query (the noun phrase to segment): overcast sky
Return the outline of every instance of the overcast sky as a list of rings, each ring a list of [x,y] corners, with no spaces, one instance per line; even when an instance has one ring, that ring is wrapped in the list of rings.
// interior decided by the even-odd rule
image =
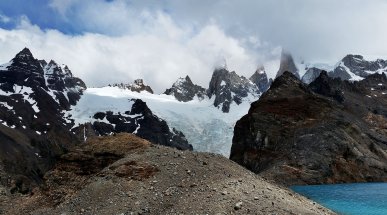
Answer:
[[[29,47],[36,58],[56,61],[68,65],[75,75],[81,77],[88,86],[100,86],[115,82],[131,82],[137,78],[142,78],[159,93],[171,85],[180,76],[190,75],[194,82],[207,87],[214,68],[227,62],[228,68],[248,77],[253,73],[259,64],[264,64],[270,77],[274,77],[278,67],[278,60],[282,47],[291,52],[296,59],[314,63],[325,63],[334,64],[349,53],[359,54],[387,59],[387,1],[383,0],[213,0],[74,0],[0,0],[0,63],[6,63],[22,48]]]

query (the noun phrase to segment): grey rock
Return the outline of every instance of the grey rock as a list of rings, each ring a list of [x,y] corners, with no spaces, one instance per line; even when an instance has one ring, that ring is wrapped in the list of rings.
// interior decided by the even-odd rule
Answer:
[[[255,73],[248,79],[255,84],[256,84],[260,92],[261,93],[265,92],[270,86],[271,82],[268,80],[267,75],[265,71],[265,69],[263,65],[259,66]]]
[[[320,74],[322,70],[318,68],[314,67],[307,69],[306,73],[302,76],[302,79],[301,79],[303,83],[309,84],[315,80]]]
[[[120,83],[116,83],[108,86],[118,87],[122,89],[128,89],[134,92],[139,92],[146,91],[153,94],[153,92],[152,88],[144,83],[143,79],[135,79],[133,83],[129,84]]]
[[[369,61],[365,60],[363,56],[359,55],[356,55],[350,54],[346,56],[338,63],[338,65],[329,75],[334,78],[338,77],[339,78],[343,80],[347,80],[351,79],[351,77],[350,73],[354,73],[353,74],[358,76],[364,78],[373,73],[378,72],[387,71],[387,62],[386,60],[378,59],[374,61]]]
[[[187,102],[192,100],[195,96],[200,99],[204,99],[206,95],[205,92],[205,88],[202,87],[198,85],[193,84],[193,83],[188,75],[184,78],[180,78],[173,84],[171,88],[168,89],[163,93],[168,95],[172,95],[179,101]]]
[[[242,99],[246,97],[250,94],[257,96],[259,95],[259,91],[258,86],[253,83],[245,77],[237,75],[234,71],[230,72],[225,68],[219,68],[214,71],[207,92],[208,97],[211,98],[215,95],[214,106],[220,108],[224,112],[229,112],[231,103],[235,102],[238,105],[242,103]]]

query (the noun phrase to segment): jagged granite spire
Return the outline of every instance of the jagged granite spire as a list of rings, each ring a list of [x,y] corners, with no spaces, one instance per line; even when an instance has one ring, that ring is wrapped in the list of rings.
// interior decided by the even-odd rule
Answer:
[[[199,99],[204,99],[205,95],[205,88],[202,87],[198,85],[193,84],[193,83],[189,76],[188,75],[184,78],[180,78],[173,84],[171,88],[168,89],[163,93],[169,95],[173,95],[178,101],[182,101],[185,102],[193,100],[196,95]]]
[[[291,73],[297,77],[299,80],[300,78],[300,76],[298,72],[298,69],[295,64],[293,58],[291,54],[285,50],[282,50],[280,63],[280,67],[278,72],[277,73],[276,78],[280,76],[286,71],[290,72]]]
[[[255,84],[256,84],[258,88],[261,93],[265,92],[270,86],[271,82],[268,80],[267,75],[265,71],[265,69],[263,65],[260,65],[255,72],[249,79],[251,81]]]
[[[223,112],[229,112],[230,106],[232,102],[234,102],[239,105],[243,101],[241,100],[249,95],[249,94],[255,96],[259,95],[259,90],[257,86],[245,77],[237,75],[234,71],[230,72],[223,68],[219,69],[215,69],[211,79],[207,93],[208,97],[210,98],[215,95],[214,106],[220,108],[221,108]]]

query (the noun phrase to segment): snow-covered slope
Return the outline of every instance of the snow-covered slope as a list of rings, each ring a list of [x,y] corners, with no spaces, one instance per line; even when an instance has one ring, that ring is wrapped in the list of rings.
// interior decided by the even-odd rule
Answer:
[[[140,99],[145,102],[155,115],[165,120],[170,127],[178,129],[184,133],[189,143],[193,145],[194,150],[218,153],[228,156],[231,148],[234,126],[237,120],[247,113],[251,103],[257,99],[250,97],[244,98],[244,101],[239,105],[233,103],[229,113],[224,113],[213,105],[214,103],[213,99],[206,99],[200,100],[195,98],[194,100],[186,102],[180,102],[173,96],[163,94],[161,95],[152,94],[145,92],[136,93],[126,89],[121,89],[117,87],[104,87],[102,88],[87,88],[79,101],[68,114],[72,115],[76,125],[99,120],[92,117],[97,112],[101,112],[110,111],[123,113],[131,109],[133,102],[131,99]]]

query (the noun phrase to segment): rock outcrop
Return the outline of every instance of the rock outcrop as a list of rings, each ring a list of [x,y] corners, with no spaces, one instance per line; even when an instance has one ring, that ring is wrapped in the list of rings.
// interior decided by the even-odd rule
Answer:
[[[214,106],[220,108],[224,112],[229,112],[230,106],[234,101],[238,105],[242,103],[243,98],[247,97],[250,95],[258,97],[259,95],[259,91],[258,86],[253,83],[245,77],[237,75],[234,71],[230,72],[225,68],[220,68],[215,70],[212,76],[207,93],[209,98],[215,97]]]
[[[206,89],[198,85],[193,84],[193,83],[188,75],[184,78],[180,78],[173,84],[171,88],[168,89],[163,93],[169,95],[173,95],[178,101],[187,102],[192,100],[196,97],[200,100],[204,99],[206,95],[205,93]]]
[[[262,95],[260,99],[252,104],[248,114],[241,118],[236,124],[230,158],[236,162],[265,177],[286,185],[355,182],[387,181],[387,116],[386,75],[375,74],[368,77],[362,81],[353,83],[330,78],[326,72],[322,72],[318,78],[308,86],[304,84],[295,76],[286,71],[282,76],[278,77],[267,92]]]
[[[138,79],[134,80],[134,83],[130,84],[126,84],[122,83],[109,85],[109,86],[118,87],[122,89],[128,89],[134,92],[139,92],[139,93],[143,91],[149,92],[149,93],[153,94],[153,92],[152,88],[144,83],[143,79]]]

